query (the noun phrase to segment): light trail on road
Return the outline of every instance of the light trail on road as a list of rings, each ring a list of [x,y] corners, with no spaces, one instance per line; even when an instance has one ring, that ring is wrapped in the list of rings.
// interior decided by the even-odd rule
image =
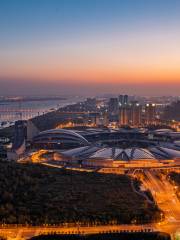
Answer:
[[[161,231],[163,231],[168,233],[175,234],[180,228],[180,202],[176,195],[174,190],[174,186],[165,178],[162,179],[156,175],[158,174],[150,170],[147,170],[143,172],[143,174],[142,181],[145,188],[150,190],[159,208],[163,211],[165,215],[165,219],[164,222],[161,222],[155,226]]]

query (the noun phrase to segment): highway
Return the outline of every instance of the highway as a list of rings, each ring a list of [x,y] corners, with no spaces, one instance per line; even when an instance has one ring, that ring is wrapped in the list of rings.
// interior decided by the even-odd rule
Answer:
[[[156,230],[154,226],[150,225],[118,225],[116,226],[102,226],[82,227],[77,227],[79,226],[73,227],[60,227],[56,226],[52,227],[47,227],[43,226],[37,227],[9,227],[5,228],[5,227],[0,229],[0,235],[8,237],[8,240],[25,240],[37,235],[46,234],[58,233],[61,234],[90,234],[115,232],[126,231],[126,232],[147,231],[154,231]]]
[[[165,176],[161,179],[157,174],[157,171],[156,173],[150,170],[145,170],[141,179],[145,188],[150,190],[159,208],[164,212],[165,216],[165,220],[155,226],[159,231],[163,231],[171,234],[172,235],[176,235],[178,231],[179,233],[180,231],[180,202],[175,193],[175,186],[171,185],[169,181],[167,180]]]
[[[73,227],[51,226],[44,226],[30,227],[32,226],[26,227],[21,227],[23,226],[17,227],[4,227],[0,228],[0,236],[8,237],[7,238],[7,240],[27,240],[34,236],[37,236],[43,234],[51,234],[55,233],[60,234],[92,234],[103,233],[124,232],[143,232],[158,231],[165,232],[171,234],[173,240],[174,238],[177,233],[180,229],[180,222],[171,222],[173,223],[162,222],[161,224],[157,224],[137,225],[111,225],[101,226],[77,227],[79,226]]]
[[[167,181],[164,177],[162,181],[160,178],[158,178],[157,174],[149,170],[144,172],[145,177],[143,181],[144,186],[148,189],[150,190],[160,209],[165,213],[165,217],[167,222],[180,222],[180,204],[179,200],[176,195],[174,189],[175,191],[175,186],[171,185],[168,180]]]

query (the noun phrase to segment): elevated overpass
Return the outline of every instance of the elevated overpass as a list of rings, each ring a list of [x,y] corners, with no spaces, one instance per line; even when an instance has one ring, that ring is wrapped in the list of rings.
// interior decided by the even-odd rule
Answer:
[[[152,167],[146,167],[142,168],[144,167],[139,168],[141,167],[137,168],[139,167],[128,169],[127,170],[127,174],[129,175],[133,175],[133,177],[136,173],[141,172],[145,172],[149,170],[151,170],[153,172],[160,172],[162,171],[167,173],[171,172],[175,172],[180,173],[180,165],[175,165],[173,166],[168,166]]]

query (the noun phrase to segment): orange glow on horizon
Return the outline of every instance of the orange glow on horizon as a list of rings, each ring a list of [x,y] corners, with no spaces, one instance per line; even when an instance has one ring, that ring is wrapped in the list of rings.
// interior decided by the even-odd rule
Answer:
[[[46,83],[53,82],[60,82],[69,84],[74,83],[81,84],[99,84],[103,83],[112,84],[155,84],[160,83],[169,84],[173,83],[179,86],[180,82],[180,51],[176,46],[180,39],[180,34],[171,33],[171,38],[166,33],[158,35],[158,31],[154,33],[144,31],[132,33],[124,38],[120,35],[116,35],[111,38],[102,38],[94,39],[89,38],[80,40],[65,42],[64,44],[56,43],[39,43],[28,49],[19,47],[13,51],[4,51],[0,60],[0,79],[7,79],[11,80],[15,79],[23,81],[37,81]]]
[[[69,71],[65,71],[58,69],[50,69],[46,68],[38,69],[21,69],[21,73],[16,69],[12,70],[8,75],[3,74],[0,79],[18,79],[23,81],[34,80],[42,81],[46,82],[53,81],[51,82],[65,81],[81,83],[85,83],[85,81],[88,83],[125,83],[129,84],[134,83],[140,84],[153,83],[171,83],[180,84],[180,69],[160,69],[154,68],[149,69],[141,68],[143,69],[128,68],[130,69],[124,67],[123,69],[119,68],[120,69],[90,69],[92,70],[86,69],[70,69]]]

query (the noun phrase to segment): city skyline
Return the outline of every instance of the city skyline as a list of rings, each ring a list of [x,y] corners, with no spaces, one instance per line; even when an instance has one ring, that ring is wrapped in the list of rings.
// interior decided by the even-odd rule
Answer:
[[[167,240],[180,239],[180,27],[180,0],[0,0],[0,194],[0,240],[41,240],[45,239],[84,240],[128,239],[135,240]]]
[[[22,1],[2,0],[0,4],[0,27],[2,35],[0,41],[0,77],[1,89],[0,94],[70,94],[90,94],[126,92],[128,94],[151,95],[179,95],[180,79],[180,51],[178,47],[180,40],[180,32],[179,28],[180,20],[179,14],[180,8],[180,2],[176,0],[153,0],[149,1],[135,0],[120,1],[100,0],[84,1],[80,0],[44,1]]]

